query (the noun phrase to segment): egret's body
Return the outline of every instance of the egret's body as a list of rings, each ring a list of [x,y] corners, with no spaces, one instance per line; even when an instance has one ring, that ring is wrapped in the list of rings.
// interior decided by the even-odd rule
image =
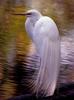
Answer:
[[[40,94],[44,96],[45,94],[45,96],[49,96],[53,95],[56,85],[59,69],[60,55],[60,42],[59,33],[56,25],[52,19],[48,17],[44,16],[41,15],[40,12],[39,12],[36,10],[31,10],[26,13],[26,14],[28,18],[27,19],[25,23],[26,30],[29,35],[30,36],[32,40],[35,45],[37,51],[40,57],[40,67],[38,71],[38,76],[37,74],[36,78],[34,91],[38,97]]]

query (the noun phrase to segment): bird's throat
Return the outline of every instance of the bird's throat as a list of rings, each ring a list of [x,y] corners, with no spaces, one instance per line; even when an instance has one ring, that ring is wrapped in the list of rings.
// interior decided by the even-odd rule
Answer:
[[[30,18],[30,21],[32,24],[34,26],[36,22],[40,19],[41,16],[36,16],[38,17],[34,17]]]

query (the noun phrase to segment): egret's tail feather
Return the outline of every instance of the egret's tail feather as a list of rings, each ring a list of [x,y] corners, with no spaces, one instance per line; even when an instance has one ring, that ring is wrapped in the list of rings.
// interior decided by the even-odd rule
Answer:
[[[46,39],[43,44],[45,46],[42,46],[41,55],[42,53],[41,58],[41,63],[38,74],[36,82],[36,91],[37,95],[40,95],[41,92],[41,95],[48,95],[46,96],[50,95],[53,95],[55,89],[57,78],[58,73],[59,69],[60,55],[59,57],[60,53],[60,47],[59,40],[55,41],[57,42],[53,41],[48,41],[48,39]]]

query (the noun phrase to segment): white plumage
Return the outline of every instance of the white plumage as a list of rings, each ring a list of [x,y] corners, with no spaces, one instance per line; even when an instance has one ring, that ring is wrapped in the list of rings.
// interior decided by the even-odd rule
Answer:
[[[29,35],[31,38],[33,42],[40,57],[40,66],[38,70],[38,73],[36,77],[34,92],[35,92],[37,96],[41,95],[42,96],[49,96],[53,95],[54,91],[55,91],[56,85],[59,69],[60,63],[59,65],[60,61],[60,40],[59,33],[57,27],[55,23],[51,18],[44,16],[43,16],[36,10],[29,10],[25,15],[28,17],[25,24],[26,30]]]

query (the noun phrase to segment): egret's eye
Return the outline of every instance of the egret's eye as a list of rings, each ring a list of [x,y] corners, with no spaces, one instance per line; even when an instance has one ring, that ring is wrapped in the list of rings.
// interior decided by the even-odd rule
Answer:
[[[32,15],[32,13],[26,13],[26,15]]]

